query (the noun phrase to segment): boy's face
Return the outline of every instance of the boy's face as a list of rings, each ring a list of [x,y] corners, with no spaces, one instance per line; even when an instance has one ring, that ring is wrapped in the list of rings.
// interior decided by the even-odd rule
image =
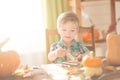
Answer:
[[[75,23],[69,21],[69,22],[66,23],[60,26],[61,27],[57,30],[59,30],[59,34],[60,34],[62,40],[66,42],[70,42],[74,39],[77,34],[78,30],[78,28],[75,24]]]

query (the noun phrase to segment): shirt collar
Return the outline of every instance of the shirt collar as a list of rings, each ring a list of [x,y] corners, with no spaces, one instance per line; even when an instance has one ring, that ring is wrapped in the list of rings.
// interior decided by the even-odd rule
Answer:
[[[62,39],[60,39],[60,41],[58,43],[59,46],[63,47],[67,47],[64,43]],[[76,47],[77,43],[75,39],[72,41],[72,45],[69,47]]]

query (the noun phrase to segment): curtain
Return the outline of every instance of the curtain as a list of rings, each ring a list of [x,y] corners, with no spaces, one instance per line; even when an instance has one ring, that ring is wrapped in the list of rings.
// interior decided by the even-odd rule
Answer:
[[[67,0],[44,0],[45,4],[44,6],[45,6],[44,14],[45,18],[44,20],[45,24],[45,27],[48,28],[52,29],[56,28],[56,24],[57,18],[58,17],[60,13],[67,11]]]

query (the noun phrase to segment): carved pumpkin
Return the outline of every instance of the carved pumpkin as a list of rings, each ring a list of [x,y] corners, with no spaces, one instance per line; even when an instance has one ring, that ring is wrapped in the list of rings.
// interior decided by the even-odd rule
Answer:
[[[90,52],[90,54],[83,57],[82,62],[83,66],[92,67],[100,67],[101,66],[103,62],[102,61],[98,56],[97,58],[93,52]]]
[[[6,51],[0,51],[0,77],[3,77],[12,75],[12,74],[18,67],[20,63],[20,59],[18,53],[16,51],[12,50],[8,51],[4,52]],[[5,42],[0,43],[0,47],[1,47],[8,41],[3,41]]]
[[[116,33],[109,33],[106,38],[107,49],[106,54],[106,59],[109,64],[114,65],[120,65],[120,35],[119,35]]]
[[[90,32],[86,33],[85,33],[81,36],[83,36],[83,41],[87,43],[91,42],[92,40],[92,33]],[[98,40],[100,35],[99,36],[99,31],[96,29],[94,29],[94,39],[95,41]]]

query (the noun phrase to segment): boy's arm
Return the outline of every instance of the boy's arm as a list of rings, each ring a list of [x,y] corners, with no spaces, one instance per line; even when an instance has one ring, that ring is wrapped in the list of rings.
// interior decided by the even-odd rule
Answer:
[[[57,46],[57,42],[53,43],[50,47],[50,52],[48,54],[48,60],[52,62],[53,61],[57,58],[57,52],[56,48],[57,50],[56,44]]]
[[[57,51],[55,49],[54,51],[50,51],[48,55],[49,62],[50,60],[51,62],[55,60],[57,57]]]

